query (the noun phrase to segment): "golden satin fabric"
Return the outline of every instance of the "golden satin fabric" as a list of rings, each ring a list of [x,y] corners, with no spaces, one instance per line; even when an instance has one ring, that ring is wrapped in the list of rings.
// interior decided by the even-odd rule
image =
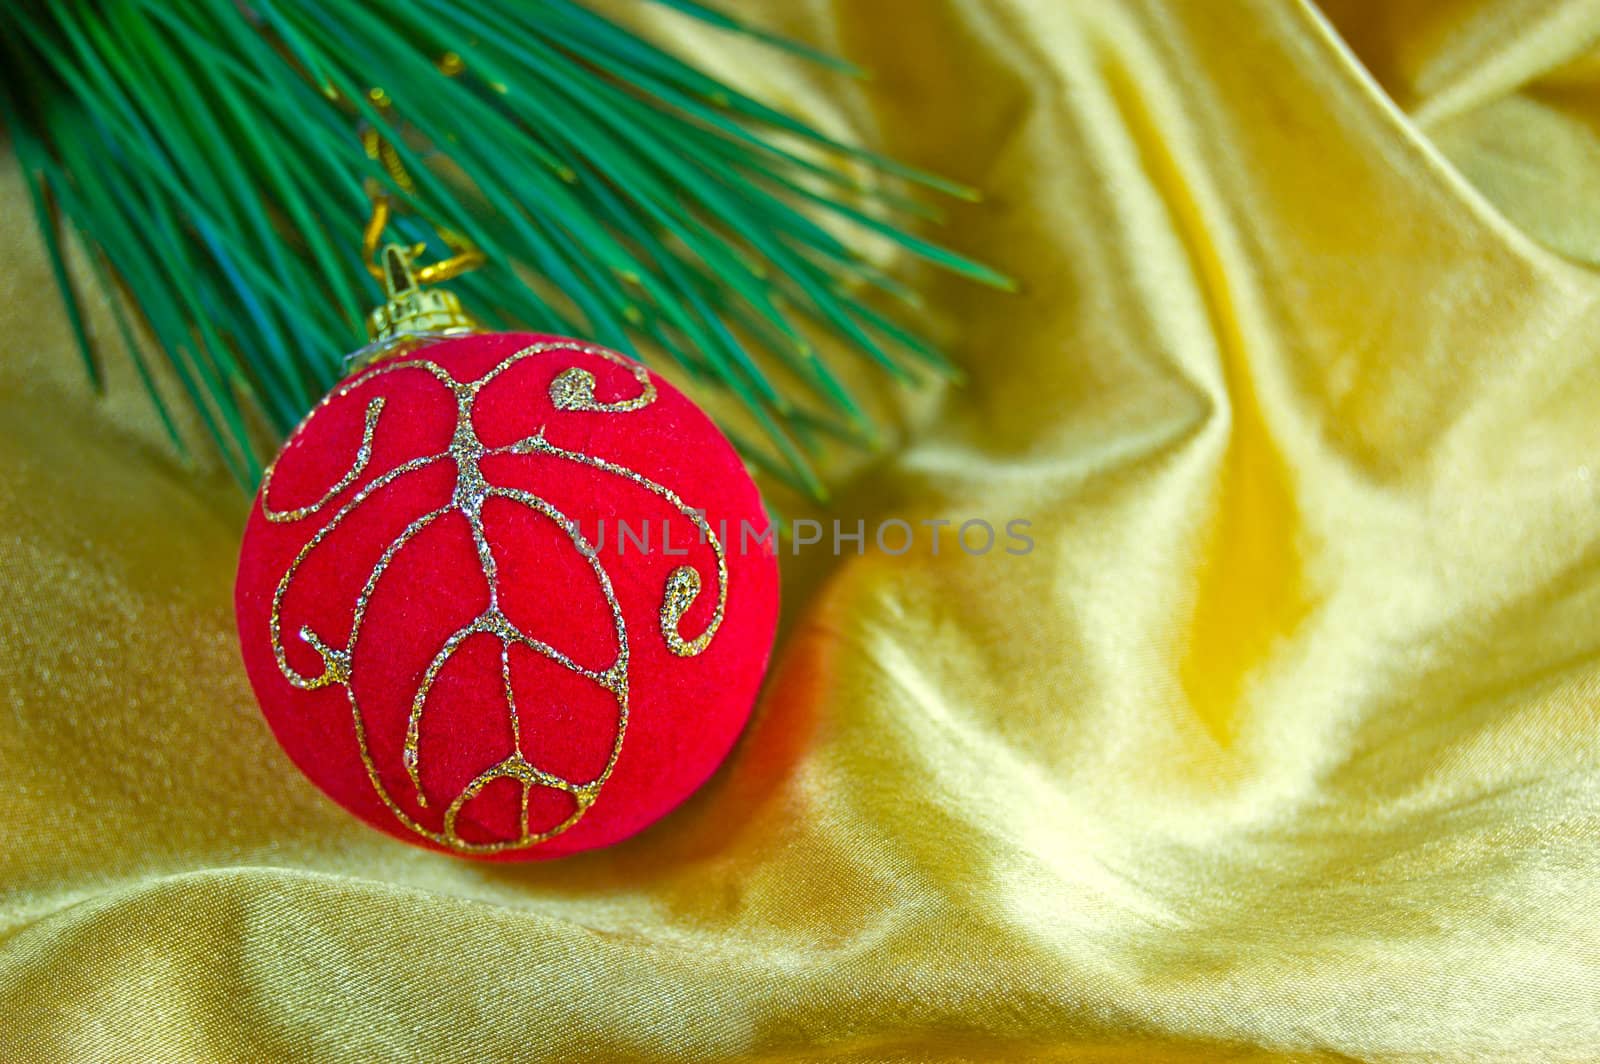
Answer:
[[[790,4],[769,0],[747,16],[852,56],[876,75],[855,85],[653,11],[627,10],[715,67],[833,129],[985,188],[985,204],[956,208],[943,236],[1025,280],[1015,298],[919,272],[931,326],[948,339],[969,379],[948,391],[892,393],[904,439],[881,463],[835,471],[837,518],[1032,520],[1033,554],[786,557],[786,631],[756,719],[726,768],[680,813],[608,852],[523,868],[468,863],[402,846],[358,824],[297,776],[256,713],[235,649],[229,590],[245,501],[212,470],[175,461],[118,358],[106,400],[88,396],[13,169],[6,168],[0,429],[0,1061],[1044,1060],[1589,1060],[1600,1058],[1600,282],[1600,7],[1543,0],[1331,0],[1324,11],[1288,0],[967,0]]]

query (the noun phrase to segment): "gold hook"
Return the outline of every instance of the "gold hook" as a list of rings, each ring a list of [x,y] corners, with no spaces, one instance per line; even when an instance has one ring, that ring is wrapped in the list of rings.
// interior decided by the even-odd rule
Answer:
[[[416,260],[426,251],[426,244],[382,243],[394,211],[393,200],[376,178],[368,178],[364,186],[372,208],[362,233],[362,254],[371,275],[384,285],[386,302],[368,315],[367,328],[370,344],[346,357],[347,372],[353,372],[376,361],[441,338],[479,331],[479,326],[465,313],[454,293],[442,289],[424,290],[422,286],[445,281],[483,265],[487,258],[458,233],[439,226],[435,230],[453,254],[442,261],[420,265]],[[369,158],[380,163],[402,193],[415,194],[415,184],[393,146],[370,124],[361,131],[362,144]],[[375,87],[367,95],[377,107],[387,112],[392,109],[388,94]],[[441,63],[441,70],[449,77],[460,72],[460,59],[450,52]]]
[[[453,254],[444,260],[414,267],[416,278],[422,284],[438,283],[461,275],[483,265],[487,258],[461,235],[450,229],[439,227],[436,232]],[[363,232],[363,257],[372,276],[379,281],[385,281],[385,268],[377,259],[381,241],[392,214],[391,198],[373,181],[369,181],[367,189],[372,209]],[[369,158],[380,162],[398,187],[412,193],[416,186],[393,148],[374,128],[369,127],[362,131],[363,145]],[[426,245],[416,244],[411,251],[412,260],[423,253]]]

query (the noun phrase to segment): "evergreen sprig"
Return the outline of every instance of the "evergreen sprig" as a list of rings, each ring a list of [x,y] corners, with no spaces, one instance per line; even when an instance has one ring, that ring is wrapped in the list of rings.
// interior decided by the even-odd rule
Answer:
[[[82,238],[96,282],[109,292],[123,341],[176,446],[184,444],[136,338],[146,328],[235,476],[252,485],[262,470],[249,427],[257,409],[280,437],[335,383],[380,290],[356,260],[374,186],[401,206],[390,233],[444,255],[452,232],[480,249],[488,265],[454,284],[466,303],[486,324],[580,335],[638,356],[642,349],[665,353],[691,376],[737,395],[769,443],[737,440],[748,456],[803,491],[822,493],[806,456],[821,433],[857,440],[871,431],[863,412],[808,337],[827,333],[897,376],[913,361],[944,367],[933,346],[858,295],[861,286],[908,295],[820,220],[829,213],[981,283],[1008,285],[999,273],[915,236],[894,219],[927,212],[892,187],[909,183],[964,197],[967,189],[831,138],[688,64],[572,0],[414,0],[396,5],[344,0],[121,0],[92,4],[19,4],[0,27],[4,113],[88,374],[98,387],[102,376],[61,251],[67,228]],[[848,72],[847,65],[688,0],[659,0],[689,15]],[[854,180],[836,161],[852,161],[874,179]],[[370,158],[357,131],[386,148]],[[549,283],[526,284],[519,268]]]

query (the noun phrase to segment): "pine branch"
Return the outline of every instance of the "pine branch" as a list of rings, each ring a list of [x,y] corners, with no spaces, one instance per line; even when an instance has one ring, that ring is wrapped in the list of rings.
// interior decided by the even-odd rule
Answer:
[[[94,282],[133,305],[233,475],[252,485],[262,469],[247,427],[257,410],[281,436],[337,381],[343,353],[361,345],[364,313],[379,293],[355,259],[373,181],[404,207],[391,231],[443,255],[452,231],[482,250],[488,265],[454,284],[466,304],[488,323],[580,335],[634,355],[664,353],[692,377],[737,396],[766,440],[741,442],[751,458],[803,491],[822,493],[805,455],[819,434],[861,443],[873,428],[809,337],[826,334],[899,377],[911,363],[947,368],[934,346],[851,293],[856,282],[904,299],[911,293],[818,222],[828,214],[977,282],[1008,287],[1003,275],[915,236],[893,220],[932,213],[891,187],[897,180],[964,197],[971,191],[831,138],[719,81],[571,0],[421,0],[392,6],[333,0],[127,0],[109,5],[21,5],[0,29],[1,103],[86,368],[98,386],[99,366],[62,258],[62,235],[72,230],[89,250]],[[847,72],[848,65],[687,0],[659,0],[691,16]],[[176,445],[184,446],[148,367],[136,368]],[[860,164],[895,180],[856,181],[817,154]],[[362,150],[361,128],[388,146],[388,165]],[[119,329],[135,360],[134,326],[118,316]],[[519,267],[549,282],[550,290],[518,280]]]

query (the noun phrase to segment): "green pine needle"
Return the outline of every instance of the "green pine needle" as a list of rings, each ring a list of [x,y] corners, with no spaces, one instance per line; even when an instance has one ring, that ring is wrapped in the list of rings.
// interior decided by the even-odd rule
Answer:
[[[877,433],[811,340],[827,334],[900,378],[912,363],[954,373],[934,346],[853,294],[861,284],[911,302],[916,295],[818,222],[826,214],[977,282],[1009,288],[1004,275],[914,235],[893,219],[938,216],[884,177],[971,199],[972,190],[833,139],[715,79],[572,0],[420,0],[395,6],[336,0],[125,0],[115,4],[19,5],[0,28],[0,102],[88,376],[99,388],[100,366],[63,258],[62,236],[70,230],[85,244],[95,282],[109,295],[121,337],[175,445],[185,446],[120,307],[133,306],[232,474],[252,485],[263,468],[249,425],[259,416],[281,437],[339,379],[343,353],[362,345],[364,313],[380,296],[357,256],[374,180],[401,206],[390,233],[446,255],[445,231],[458,232],[485,253],[487,265],[454,283],[464,301],[486,324],[581,335],[632,354],[666,355],[691,377],[737,397],[766,442],[730,432],[753,463],[813,497],[825,494],[809,460],[824,437],[870,448]],[[689,0],[657,0],[682,13],[849,75],[857,68]],[[410,179],[403,184],[361,148],[360,129],[374,129],[393,149]],[[880,174],[865,182],[828,163],[827,156]],[[447,73],[445,56],[459,57],[460,73]]]

